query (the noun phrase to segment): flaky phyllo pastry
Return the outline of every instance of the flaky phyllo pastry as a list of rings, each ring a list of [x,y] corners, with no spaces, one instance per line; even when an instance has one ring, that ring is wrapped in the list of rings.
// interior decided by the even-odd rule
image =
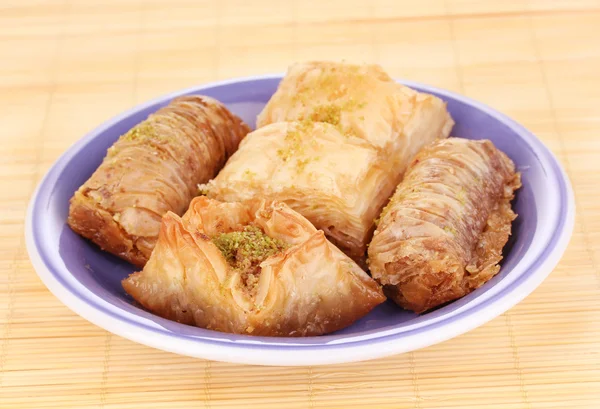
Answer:
[[[74,231],[94,242],[101,248],[142,267],[150,255],[157,239],[162,215],[169,211],[179,214],[185,212],[191,200],[197,193],[197,184],[205,182],[216,175],[231,154],[236,150],[241,139],[248,133],[249,129],[242,121],[214,99],[202,96],[186,96],[177,98],[123,135],[109,150],[102,163],[92,176],[80,187],[71,200],[68,223]]]
[[[271,336],[304,336],[325,334],[348,326],[385,300],[380,287],[360,267],[328,241],[309,221],[283,203],[261,200],[233,203],[224,203],[199,196],[191,202],[189,209],[182,218],[170,212],[164,216],[158,241],[150,259],[142,271],[133,274],[123,281],[124,289],[147,309],[163,317],[183,323],[225,332]]]
[[[402,182],[383,212],[368,251],[371,275],[384,286],[384,292],[402,307],[419,312],[425,311],[463,296],[484,284],[498,272],[503,249],[511,232],[511,223],[516,217],[509,204],[521,183],[512,161],[488,140],[475,141],[456,138],[452,138],[436,142],[425,148],[415,157]]]
[[[331,123],[344,135],[352,135],[362,139],[381,153],[385,158],[385,162],[392,167],[394,182],[398,183],[411,158],[426,144],[438,138],[447,138],[454,123],[447,111],[445,103],[435,96],[418,92],[396,82],[378,65],[359,65],[321,61],[315,62],[299,63],[292,65],[273,96],[258,117],[257,123],[258,127],[281,121],[308,120]]]
[[[201,188],[209,197],[225,201],[236,201],[256,197],[281,200],[310,220],[317,228],[323,230],[332,242],[357,261],[363,260],[374,226],[373,222],[399,182],[408,163],[421,147],[439,138],[447,137],[453,124],[443,102],[437,97],[420,93],[396,83],[379,66],[316,62],[292,66],[276,92],[258,118],[259,129],[249,135],[215,180]]]
[[[358,261],[363,256],[373,227],[373,220],[378,216],[382,206],[393,192],[395,185],[388,169],[381,161],[377,151],[359,139],[342,135],[334,126],[327,123],[301,122],[280,122],[260,128],[249,135],[216,178],[204,187],[209,197],[228,202],[247,200],[254,197],[281,200],[303,215],[319,229],[323,230],[332,242]]]

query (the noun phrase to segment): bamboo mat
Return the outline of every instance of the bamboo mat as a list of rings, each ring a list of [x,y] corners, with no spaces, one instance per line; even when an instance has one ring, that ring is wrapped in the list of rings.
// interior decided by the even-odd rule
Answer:
[[[212,0],[198,1],[90,0],[84,1],[2,0],[0,10],[0,408],[196,408],[260,407],[277,408],[598,408],[600,404],[600,210],[598,189],[600,170],[600,0],[503,0],[414,0],[324,1]],[[292,61],[323,58],[380,63],[391,75],[450,89],[480,100],[512,116],[536,133],[558,155],[573,181],[577,204],[577,222],[569,249],[552,275],[524,302],[480,328],[444,343],[416,352],[363,363],[305,368],[264,368],[204,361],[154,350],[114,336],[76,316],[48,292],[34,273],[24,247],[23,222],[27,202],[37,182],[59,155],[86,132],[117,113],[147,99],[180,88],[219,79],[284,70]]]

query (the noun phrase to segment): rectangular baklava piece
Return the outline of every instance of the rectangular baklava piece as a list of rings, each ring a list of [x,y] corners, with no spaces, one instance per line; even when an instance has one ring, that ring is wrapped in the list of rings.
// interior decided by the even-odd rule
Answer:
[[[283,201],[307,218],[335,244],[359,263],[363,258],[374,227],[374,221],[399,182],[410,160],[426,144],[449,135],[453,122],[443,101],[434,96],[418,92],[395,82],[379,66],[321,62],[293,65],[258,118],[258,129],[249,135],[216,178],[201,189],[211,198],[226,201],[239,201],[256,197]]]

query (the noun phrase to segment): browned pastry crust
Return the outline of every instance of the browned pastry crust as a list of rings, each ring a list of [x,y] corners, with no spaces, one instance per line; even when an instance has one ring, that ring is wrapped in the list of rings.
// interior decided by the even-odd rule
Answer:
[[[392,172],[382,163],[376,150],[357,139],[345,137],[333,126],[327,123],[316,123],[280,122],[260,128],[249,135],[216,178],[204,186],[210,198],[230,202],[246,200],[256,197],[282,201],[301,214],[327,235],[328,239],[356,261],[360,261],[365,256],[366,246],[372,235],[373,221],[379,214],[383,206],[396,187]]]
[[[283,203],[260,200],[232,203],[225,203],[198,196],[192,202],[186,214],[181,218],[170,212],[165,215],[156,247],[143,271],[132,274],[122,282],[124,289],[147,309],[165,318],[187,324],[225,332],[269,336],[303,336],[320,335],[344,328],[365,315],[385,299],[380,286],[349,258],[333,245],[306,219]],[[259,228],[270,239],[286,245],[275,253],[263,258],[258,267],[250,273],[232,265],[213,239],[224,233],[238,232],[250,225]]]
[[[71,200],[68,223],[75,232],[91,240],[103,249],[141,267],[145,264],[156,242],[162,217],[167,211],[182,215],[197,192],[197,184],[206,182],[217,174],[231,154],[235,152],[241,140],[249,131],[249,127],[214,99],[203,96],[184,96],[175,99],[122,136],[109,150],[101,165],[94,173],[75,193]]]
[[[396,82],[378,65],[340,63],[328,61],[312,61],[290,65],[286,75],[279,85],[277,90],[257,118],[257,126],[262,127],[275,122],[305,120],[329,123],[337,127],[342,134],[355,136],[377,149],[398,174],[402,174],[411,159],[422,146],[438,138],[447,138],[454,123],[446,109],[445,103],[438,97],[417,91]]]
[[[383,285],[385,293],[401,306],[419,313],[466,295],[486,282],[498,272],[503,249],[511,232],[511,223],[516,217],[510,203],[514,196],[514,191],[521,186],[520,177],[511,160],[488,140],[474,141],[456,138],[437,141],[422,150],[413,160],[402,182],[383,213],[369,248],[369,264],[372,275]]]
[[[412,157],[424,146],[439,138],[447,138],[454,123],[440,98],[413,90],[395,82],[378,65],[358,65],[330,62],[309,62],[292,65],[273,96],[258,117],[258,129],[250,134],[219,175],[204,188],[209,197],[225,201],[237,201],[255,197],[281,200],[310,220],[319,229],[323,230],[329,239],[357,262],[364,262],[367,245],[373,235],[373,222],[399,182]]]

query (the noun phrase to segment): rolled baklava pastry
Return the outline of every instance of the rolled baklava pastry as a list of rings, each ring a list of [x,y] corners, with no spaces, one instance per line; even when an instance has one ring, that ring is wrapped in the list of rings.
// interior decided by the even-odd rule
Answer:
[[[216,178],[200,188],[208,197],[227,202],[245,201],[255,197],[282,201],[305,217],[319,229],[324,231],[332,242],[358,262],[365,257],[366,249],[374,228],[374,221],[396,187],[392,172],[386,164],[381,161],[378,152],[359,138],[345,136],[334,126],[327,123],[305,121],[301,122],[280,122],[263,127],[249,134]]]
[[[277,122],[285,121],[308,120],[333,124],[343,135],[352,135],[364,140],[380,152],[396,173],[396,183],[399,183],[401,175],[414,155],[418,152],[420,148],[436,139],[448,137],[454,123],[446,108],[446,104],[438,97],[417,91],[396,82],[378,65],[360,65],[332,62],[317,61],[292,65],[273,96],[258,117],[257,123],[258,127]]]
[[[342,329],[365,315],[385,299],[380,286],[355,263],[326,239],[322,231],[318,231],[309,221],[283,203],[256,199],[246,202],[224,203],[199,196],[193,200],[188,211],[181,218],[169,211],[164,217],[156,247],[144,269],[129,276],[122,284],[126,291],[144,307],[162,317],[182,323],[224,332],[269,336],[304,336],[319,335]]]
[[[390,202],[385,208],[368,250],[371,275],[384,286],[384,292],[400,306],[420,313],[463,296],[484,284],[498,272],[503,248],[511,233],[511,223],[517,217],[511,208],[514,191],[521,186],[520,176],[511,160],[488,140],[471,140],[452,138],[438,141],[420,151],[411,164]]]
[[[206,182],[217,174],[231,154],[235,152],[241,140],[249,131],[249,127],[216,100],[203,96],[184,96],[175,99],[119,138],[117,142],[109,148],[106,156],[97,170],[75,193],[70,202],[68,223],[75,232],[91,240],[103,249],[141,267],[145,264],[153,249],[158,236],[162,216],[169,211],[180,215],[184,213],[193,197],[197,195],[197,184]]]

